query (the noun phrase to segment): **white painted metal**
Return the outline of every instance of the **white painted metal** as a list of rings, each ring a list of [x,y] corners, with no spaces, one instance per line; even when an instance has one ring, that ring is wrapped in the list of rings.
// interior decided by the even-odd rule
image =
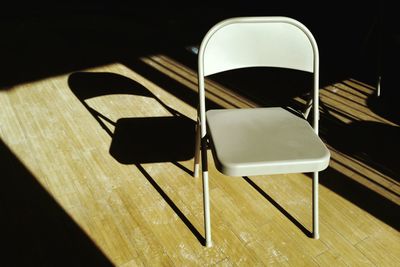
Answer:
[[[329,151],[306,120],[280,107],[272,107],[268,108],[232,109],[221,109],[206,111],[208,134],[212,140],[214,160],[217,168],[220,172],[230,176],[244,176],[273,174],[311,172],[323,170],[328,166],[330,155]]]
[[[377,86],[376,96],[379,97],[381,96],[381,76],[378,76],[377,84],[376,88]]]
[[[213,117],[213,110],[206,113],[205,100],[204,77],[224,71],[240,68],[251,67],[276,67],[287,68],[310,72],[314,73],[313,94],[313,132],[318,136],[319,104],[319,56],[318,49],[315,39],[306,27],[298,21],[285,17],[240,17],[225,20],[215,25],[205,36],[199,49],[198,62],[199,105],[198,114],[200,125],[200,134],[203,172],[204,216],[206,245],[211,247],[211,231],[207,163],[207,150],[206,146],[207,130],[207,116]],[[294,167],[303,163],[305,159],[300,152],[298,161],[288,167],[286,171],[319,171],[328,166],[330,156],[329,152],[323,144],[314,140],[309,143],[312,151],[319,153],[318,160],[305,169]],[[313,236],[317,239],[319,235],[318,226],[318,173],[315,172],[313,180]],[[279,160],[269,163],[264,162],[262,167],[254,165],[256,173],[246,169],[247,175],[258,173],[263,167],[266,172],[271,171],[277,173],[285,172],[287,161]],[[244,165],[231,165],[222,163],[221,158],[215,161],[223,167],[218,169],[233,174],[246,175],[236,168]],[[274,109],[265,109],[255,113],[258,118],[265,116],[271,119],[267,113],[272,114]],[[262,151],[259,150],[255,153],[269,153],[261,145]],[[306,128],[303,123],[298,128],[301,132]],[[278,112],[281,119],[286,116],[283,112]],[[227,132],[225,138],[229,138],[231,132]],[[234,146],[240,146],[242,142],[237,142]],[[304,134],[308,135],[309,131],[305,130]],[[262,136],[256,132],[255,136]],[[279,151],[274,149],[273,154]],[[268,164],[273,168],[268,169]],[[292,121],[298,123],[297,119]],[[212,123],[208,126],[213,127]]]
[[[204,75],[206,76],[228,70],[246,67],[264,66],[277,67],[281,67],[313,72],[313,47],[311,42],[306,39],[310,38],[303,32],[309,31],[302,25],[296,21],[287,18],[275,17],[251,18],[237,18],[226,20],[218,24],[208,32],[202,45],[205,50],[204,61]],[[266,23],[270,24],[266,27]]]
[[[313,188],[312,195],[313,213],[313,217],[312,215],[313,221],[313,238],[315,239],[319,239],[319,207],[318,200],[319,196],[318,189],[319,184],[318,180],[319,178],[319,174],[318,172],[314,172],[313,175]]]
[[[203,171],[202,175],[203,183],[203,195],[204,215],[205,235],[206,247],[212,247],[211,230],[210,207],[209,193],[208,172],[209,171]]]
[[[199,96],[198,118],[200,119],[200,137],[201,143],[202,165],[202,170],[203,192],[204,221],[205,233],[206,247],[212,247],[211,231],[211,227],[209,197],[208,179],[207,158],[207,152],[206,141],[205,143],[207,133],[206,126],[205,100],[204,78],[203,59],[204,50],[199,50],[199,58],[198,65],[199,63],[198,74]]]

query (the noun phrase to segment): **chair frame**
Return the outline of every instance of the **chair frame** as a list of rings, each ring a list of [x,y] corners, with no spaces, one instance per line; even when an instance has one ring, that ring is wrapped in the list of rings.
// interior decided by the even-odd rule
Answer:
[[[313,69],[312,73],[314,73],[312,106],[313,110],[313,122],[312,127],[317,136],[318,134],[319,122],[319,55],[317,43],[309,30],[301,23],[293,19],[286,17],[236,17],[222,21],[211,28],[204,37],[199,50],[198,59],[198,72],[199,100],[196,134],[194,165],[194,176],[198,177],[200,168],[199,164],[200,160],[200,154],[201,152],[203,194],[204,216],[205,238],[207,248],[212,246],[211,232],[210,211],[209,183],[208,178],[207,149],[208,144],[206,120],[205,91],[204,56],[208,42],[216,31],[231,24],[240,23],[285,23],[293,25],[302,31],[307,37],[312,47],[313,53]],[[312,216],[313,220],[312,227],[312,236],[315,240],[319,238],[318,201],[318,172],[314,172],[312,186]],[[305,112],[308,114],[309,110]]]

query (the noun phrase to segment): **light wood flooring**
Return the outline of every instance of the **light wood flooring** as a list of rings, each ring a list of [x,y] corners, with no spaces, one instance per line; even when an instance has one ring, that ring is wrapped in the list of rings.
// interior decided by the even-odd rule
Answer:
[[[375,87],[350,78],[321,88],[321,135],[332,152],[331,166],[320,174],[320,240],[309,238],[311,226],[311,177],[306,174],[296,174],[234,178],[222,175],[210,164],[211,215],[214,247],[203,247],[203,219],[201,178],[192,178],[191,148],[181,146],[191,143],[184,136],[192,136],[195,118],[196,72],[169,55],[150,55],[131,59],[139,65],[146,67],[186,91],[179,95],[165,83],[137,70],[131,65],[115,62],[6,87],[0,89],[1,187],[0,191],[3,253],[2,260],[12,263],[6,266],[147,266],[400,266],[399,197],[400,190],[397,151],[392,152],[390,144],[380,151],[381,143],[393,137],[399,143],[398,125],[371,110],[366,102],[375,92]],[[211,104],[227,108],[253,106],[257,104],[217,83],[211,81],[208,85],[208,97]],[[165,142],[175,151],[156,151],[150,146]]]

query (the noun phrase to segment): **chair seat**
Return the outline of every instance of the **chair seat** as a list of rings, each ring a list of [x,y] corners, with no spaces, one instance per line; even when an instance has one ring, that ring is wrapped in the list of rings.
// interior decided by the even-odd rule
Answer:
[[[212,147],[215,164],[219,171],[230,176],[242,176],[287,173],[313,172],[325,169],[329,165],[330,152],[307,121],[282,108],[276,107],[272,108],[232,109],[210,110],[206,112],[208,132]]]

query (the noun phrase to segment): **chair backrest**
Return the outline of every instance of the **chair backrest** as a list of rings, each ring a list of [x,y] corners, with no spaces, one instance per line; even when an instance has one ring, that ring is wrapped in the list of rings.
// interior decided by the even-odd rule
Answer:
[[[224,71],[246,67],[279,67],[314,72],[314,54],[318,53],[316,44],[312,35],[305,26],[292,19],[284,17],[246,17],[244,18],[234,18],[223,21],[214,26],[206,35],[203,40],[199,53],[202,58],[201,62],[204,67],[204,76],[206,76]]]
[[[238,17],[224,20],[210,29],[203,39],[199,51],[198,65],[199,85],[200,107],[201,118],[205,111],[204,95],[204,77],[221,72],[240,68],[255,67],[275,67],[286,68],[310,72],[314,74],[314,91],[313,95],[314,117],[314,129],[318,130],[318,116],[319,56],[317,44],[311,32],[301,23],[293,19],[285,17]]]

